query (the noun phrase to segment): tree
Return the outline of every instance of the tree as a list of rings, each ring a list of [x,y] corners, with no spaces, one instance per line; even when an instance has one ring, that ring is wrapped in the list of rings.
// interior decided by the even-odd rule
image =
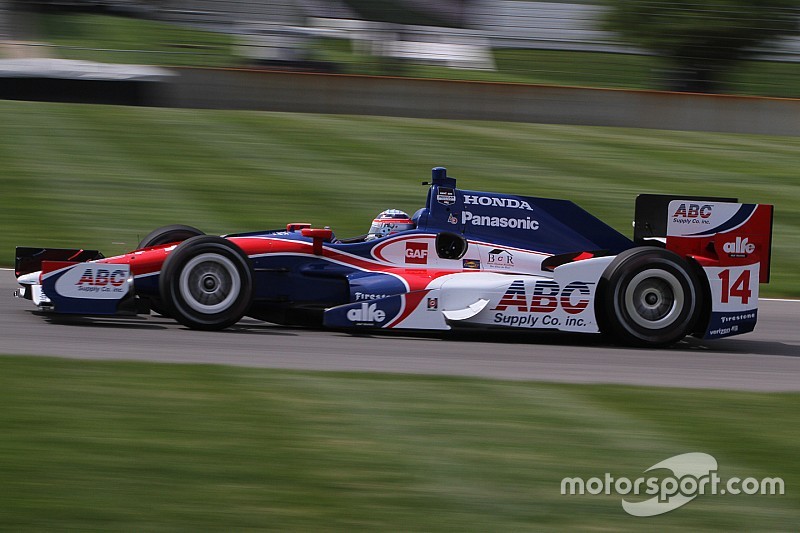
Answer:
[[[604,0],[608,8],[602,22],[603,28],[616,34],[629,43],[664,58],[671,66],[668,77],[668,89],[696,92],[716,92],[723,86],[724,79],[739,61],[753,57],[779,37],[797,34],[800,29],[800,0]]]

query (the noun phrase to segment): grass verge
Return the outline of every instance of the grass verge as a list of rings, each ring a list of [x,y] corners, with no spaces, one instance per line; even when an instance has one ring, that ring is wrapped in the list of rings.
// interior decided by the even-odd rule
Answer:
[[[236,66],[242,59],[234,53],[234,38],[228,34],[205,31],[168,23],[119,16],[83,13],[66,14],[39,14],[32,17],[35,30],[40,39],[54,46],[49,52],[61,58],[115,63],[216,67]]]
[[[503,382],[452,378],[294,372],[229,367],[74,361],[0,356],[0,425],[5,431],[0,443],[0,523],[11,530],[238,530],[256,528],[279,530],[547,530],[588,529],[621,531],[748,530],[792,530],[800,520],[800,466],[795,459],[800,417],[796,408],[799,395]],[[786,484],[785,496],[702,495],[681,509],[654,518],[634,518],[623,513],[619,495],[561,496],[562,477],[642,476],[646,468],[671,456],[692,451],[708,452],[718,460],[720,478],[781,476]]]

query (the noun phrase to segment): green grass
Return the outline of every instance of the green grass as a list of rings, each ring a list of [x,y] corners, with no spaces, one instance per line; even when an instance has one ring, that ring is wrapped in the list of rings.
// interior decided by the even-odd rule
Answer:
[[[542,50],[498,49],[493,51],[496,71],[459,69],[403,62],[353,52],[348,41],[328,39],[319,41],[315,46],[314,53],[316,59],[338,65],[340,71],[348,74],[401,76],[476,81],[616,88],[649,89],[657,87],[658,82],[656,78],[660,63],[652,57],[623,54]]]
[[[0,264],[12,265],[15,245],[98,248],[108,255],[128,251],[155,227],[175,223],[189,224],[215,234],[280,227],[293,220],[331,226],[341,237],[362,234],[376,213],[393,206],[412,212],[423,205],[426,189],[418,184],[429,177],[431,166],[445,165],[463,188],[571,199],[630,236],[635,195],[642,192],[737,196],[744,201],[776,204],[772,284],[761,287],[767,295],[800,296],[796,264],[800,264],[800,185],[798,178],[799,138],[550,125],[249,112],[207,111],[11,102],[0,102],[0,228]]]
[[[85,13],[67,14],[41,14],[33,17],[37,38],[55,46],[49,50],[51,54],[62,58],[117,63],[215,67],[236,66],[242,59],[234,54],[234,39],[227,34],[204,31],[167,23],[116,16]]]
[[[169,365],[0,357],[0,428],[0,524],[7,530],[121,530],[130,531],[271,529],[276,530],[534,531],[595,530],[615,531],[794,530],[800,519],[800,464],[795,460],[800,418],[797,394],[769,394],[503,382],[452,378],[292,372],[215,366]],[[565,476],[602,477],[604,472],[636,479],[650,466],[668,457],[692,451],[708,452],[718,460],[720,478],[780,476],[785,480],[785,496],[701,496],[681,509],[655,518],[634,518],[623,513],[619,496],[561,496],[560,482]]]
[[[614,88],[651,89],[659,87],[658,74],[664,67],[656,58],[638,55],[585,52],[572,52],[545,50],[499,49],[493,51],[496,70],[475,70],[450,68],[418,64],[354,53],[348,41],[328,39],[319,41],[314,48],[314,57],[319,60],[337,65],[340,72],[349,74],[401,76],[476,81]],[[784,77],[778,71],[772,83],[783,84]],[[795,86],[800,87],[799,78]],[[757,91],[758,87],[751,87]]]
[[[662,90],[670,87],[670,65],[662,59],[654,56],[615,53],[520,49],[497,49],[493,51],[496,70],[471,70],[429,66],[354,53],[348,41],[322,40],[315,45],[313,52],[316,59],[337,65],[340,72],[354,74],[404,76],[422,78],[456,79],[460,80],[609,88]],[[770,61],[742,61],[724,80],[724,93],[796,98],[800,96],[800,64]]]

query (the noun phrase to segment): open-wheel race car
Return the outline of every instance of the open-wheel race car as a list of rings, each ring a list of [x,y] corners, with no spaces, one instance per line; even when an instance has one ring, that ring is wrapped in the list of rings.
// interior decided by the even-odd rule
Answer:
[[[462,327],[541,329],[608,334],[625,345],[666,346],[690,335],[715,339],[753,331],[757,318],[759,284],[769,280],[773,206],[738,203],[736,199],[649,195],[637,197],[633,241],[569,201],[458,189],[443,167],[434,167],[425,205],[403,224],[384,224],[397,231],[339,240],[330,229],[294,222],[281,229],[209,237],[191,226],[174,225],[153,231],[130,253],[106,258],[94,250],[18,247],[16,255],[17,296],[29,299],[41,310],[58,314],[111,315],[157,312],[193,329],[216,330],[231,326],[246,316],[280,324],[298,324],[340,328],[372,328],[440,330]]]

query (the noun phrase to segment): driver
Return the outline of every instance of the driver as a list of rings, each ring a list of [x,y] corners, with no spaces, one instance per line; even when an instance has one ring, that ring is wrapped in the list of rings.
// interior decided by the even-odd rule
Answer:
[[[406,212],[396,209],[389,209],[380,213],[373,221],[365,240],[369,241],[414,228],[414,224]]]

